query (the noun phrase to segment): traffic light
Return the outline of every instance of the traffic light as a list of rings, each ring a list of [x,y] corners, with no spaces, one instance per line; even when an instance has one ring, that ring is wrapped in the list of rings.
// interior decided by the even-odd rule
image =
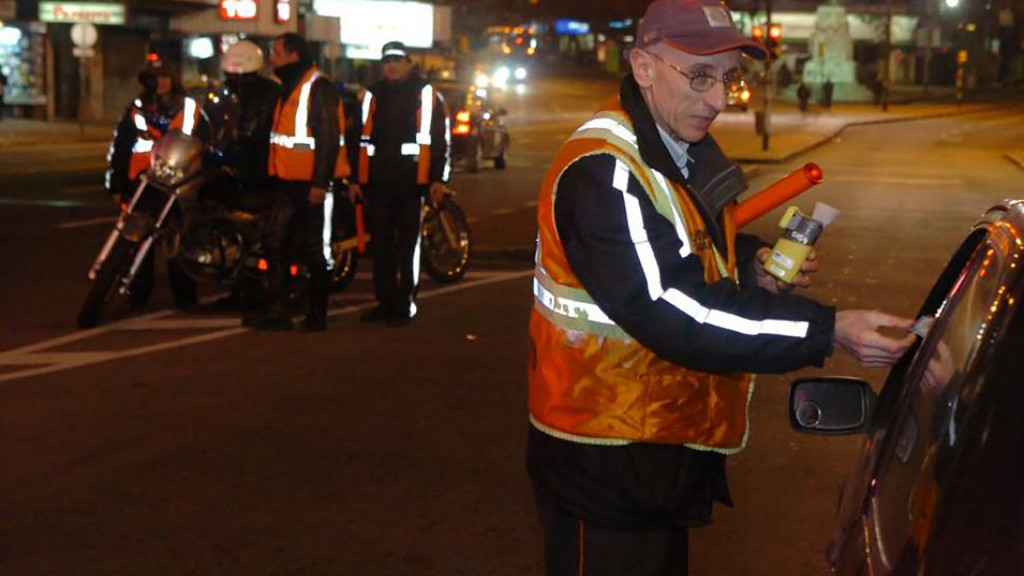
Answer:
[[[773,23],[769,28],[765,45],[770,54],[772,59],[776,59],[780,57],[782,50],[782,31],[781,24],[777,24]]]

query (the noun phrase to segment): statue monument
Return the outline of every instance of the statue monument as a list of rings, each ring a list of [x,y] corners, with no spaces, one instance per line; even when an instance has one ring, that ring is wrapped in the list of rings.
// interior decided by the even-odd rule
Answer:
[[[822,85],[829,79],[834,86],[834,99],[841,101],[859,101],[872,99],[870,91],[856,82],[856,65],[853,59],[853,43],[850,32],[850,28],[845,9],[835,0],[817,7],[815,25],[808,41],[808,49],[812,58],[805,63],[802,78],[804,83],[814,87],[816,93],[820,93]]]

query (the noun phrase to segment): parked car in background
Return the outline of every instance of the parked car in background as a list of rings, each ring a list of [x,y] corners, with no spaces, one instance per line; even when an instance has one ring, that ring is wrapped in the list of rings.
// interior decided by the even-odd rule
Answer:
[[[800,432],[815,434],[866,433],[867,437],[855,467],[842,490],[836,533],[826,553],[834,575],[843,576],[1004,576],[1024,574],[1024,311],[1019,304],[1024,303],[1024,202],[1012,200],[991,209],[967,235],[919,310],[918,341],[892,369],[878,397],[864,380],[816,377],[793,382],[790,399],[790,423]]]
[[[495,169],[504,169],[506,164],[506,154],[510,144],[510,136],[502,118],[507,115],[507,110],[494,106],[488,97],[487,89],[470,84],[435,82],[434,85],[444,98],[450,114],[453,164],[462,166],[469,172],[476,173],[484,161],[492,161]]]

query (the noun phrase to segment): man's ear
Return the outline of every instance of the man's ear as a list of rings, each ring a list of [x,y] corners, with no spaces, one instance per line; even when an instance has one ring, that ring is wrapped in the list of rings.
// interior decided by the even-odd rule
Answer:
[[[629,58],[634,77],[640,87],[646,88],[653,84],[655,72],[654,61],[652,57],[641,49],[634,49],[630,51]]]

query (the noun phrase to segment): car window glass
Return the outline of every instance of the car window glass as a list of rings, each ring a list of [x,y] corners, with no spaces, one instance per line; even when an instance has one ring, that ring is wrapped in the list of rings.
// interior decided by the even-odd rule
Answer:
[[[965,384],[964,377],[982,342],[988,337],[996,313],[1000,311],[1004,288],[1002,282],[1004,265],[1000,249],[990,240],[980,244],[955,282],[940,310],[935,323],[910,365],[904,383],[904,400],[896,410],[890,428],[890,453],[880,455],[876,493],[872,501],[872,521],[876,534],[877,552],[882,563],[891,568],[904,551],[908,536],[914,536],[914,542],[924,542],[941,482],[942,463],[957,440],[957,425],[967,407],[961,393]]]

